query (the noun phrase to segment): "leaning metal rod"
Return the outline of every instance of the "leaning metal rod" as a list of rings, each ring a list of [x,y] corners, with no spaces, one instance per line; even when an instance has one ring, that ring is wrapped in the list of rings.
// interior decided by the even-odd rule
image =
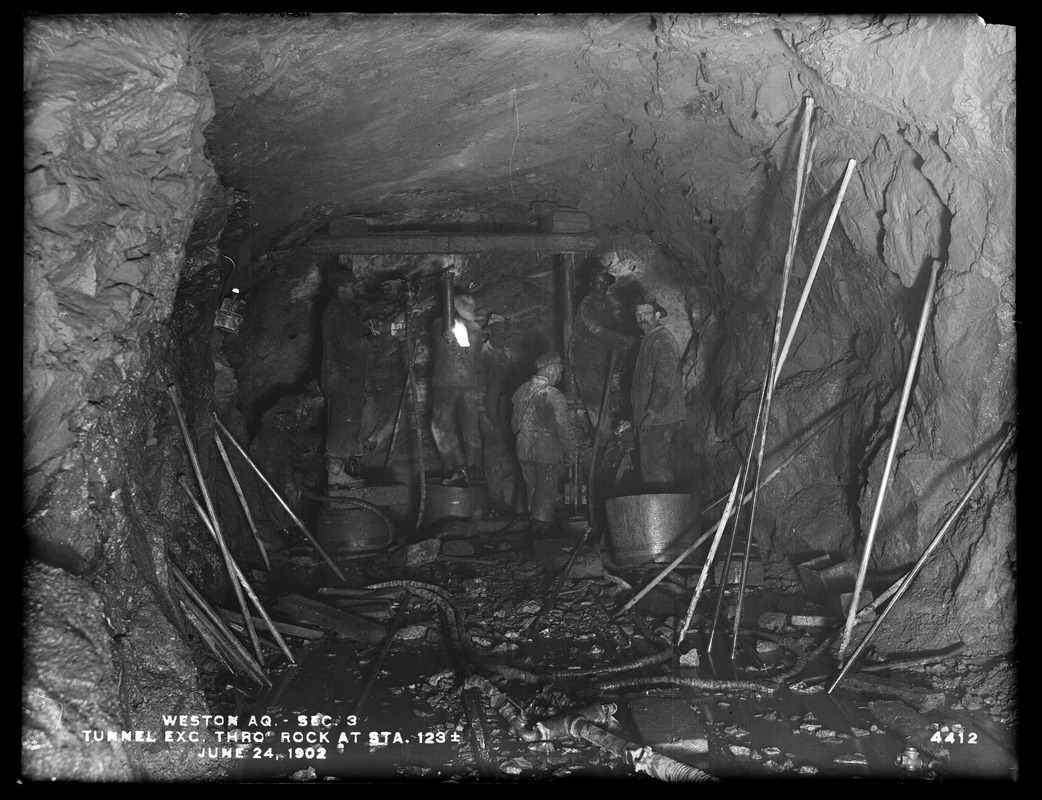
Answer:
[[[206,506],[206,511],[195,501],[185,475],[181,476],[180,484],[196,508],[197,512],[214,538],[224,561],[239,606],[242,612],[251,643],[259,661],[264,662],[257,635],[251,622],[248,608],[235,574],[236,566],[221,532],[217,517],[186,422],[177,397],[177,387],[170,383],[166,389],[172,403],[179,428],[186,446],[190,462]]]
[[[613,349],[610,352],[608,368],[604,386],[597,424],[595,430],[593,444],[590,456],[590,464],[588,472],[587,491],[587,510],[588,524],[593,528],[596,507],[594,497],[596,466],[606,412],[609,393],[616,365],[618,354],[617,350]]]
[[[730,571],[731,560],[744,503],[742,503],[735,511],[726,553],[711,624],[707,647],[707,652],[711,652]],[[748,453],[736,481],[736,485],[740,482],[739,496],[744,497],[749,476],[757,435],[763,422],[763,414],[769,381],[765,376],[761,390]],[[707,561],[703,570],[703,574],[713,566]],[[694,604],[689,610],[689,617],[693,616]],[[677,639],[678,647],[683,636]],[[684,632],[688,629],[685,623]]]
[[[268,556],[253,519],[240,484],[219,435],[215,430],[213,436],[224,465],[246,517],[248,524],[266,567],[270,572],[271,568]]]
[[[215,413],[214,418],[219,429],[243,457],[263,483],[272,493],[279,502],[295,524],[305,535],[317,551],[331,568],[335,575],[347,584],[345,576],[295,513],[272,485]]]
[[[861,595],[888,485],[891,470],[914,380],[916,376],[920,353],[932,304],[934,292],[940,267],[940,261],[934,261],[920,317],[918,328],[894,425],[891,441],[881,479],[880,486],[852,597],[856,599],[851,603],[837,656],[840,664],[849,645],[857,609],[857,600]]]
[[[593,528],[588,525],[583,535],[571,554],[563,570],[556,580],[548,598],[526,631],[526,638],[529,638],[538,631],[543,619],[555,603],[563,585],[572,571],[574,565],[578,555],[592,534]]]
[[[856,661],[874,634],[913,581],[933,551],[961,513],[971,497],[983,481],[1001,454],[1014,439],[1016,427],[1012,425],[1003,440],[994,452],[980,473],[963,495],[959,502],[915,565],[901,583],[889,605],[882,611],[864,638],[853,653],[827,691],[831,693]]]
[[[196,604],[212,622],[223,638],[242,666],[249,672],[257,675],[270,686],[271,684],[261,665],[256,663],[238,639],[189,579],[172,560],[169,560],[169,569],[179,583],[182,589]]]
[[[723,535],[728,520],[733,510],[739,486],[739,476],[736,476],[724,513],[720,521],[716,526],[716,532],[697,584],[696,589],[690,603],[682,626],[675,640],[677,647],[681,643],[689,627],[694,614],[695,608],[700,597],[710,571],[715,554]]]
[[[795,457],[802,453],[833,420],[843,410],[853,401],[854,397],[849,397],[839,403],[826,413],[803,441],[765,478],[759,482],[760,489],[772,481]],[[726,493],[702,509],[702,514],[726,501],[728,494]],[[743,503],[749,502],[751,495],[751,491],[745,495]]]
[[[241,585],[257,608],[262,618],[291,664],[296,663],[290,650],[267,613],[253,589],[228,551],[227,555],[231,565],[230,570],[234,586]],[[210,523],[198,502],[192,494],[185,478],[182,476],[181,485],[193,506],[209,531],[224,549],[223,539],[219,537],[219,529],[214,528]],[[252,618],[246,613],[247,626],[252,632],[253,628]],[[237,590],[237,596],[242,596]]]
[[[744,603],[744,592],[747,581],[747,572],[753,539],[756,508],[759,494],[758,481],[762,468],[771,408],[779,361],[781,337],[787,294],[798,237],[804,189],[804,174],[814,103],[813,98],[807,97],[805,105],[806,110],[802,132],[801,149],[796,194],[791,223],[789,243],[784,261],[781,290],[775,322],[766,380],[766,400],[759,429],[759,446],[757,452],[752,500],[750,504],[748,524],[737,599],[731,650],[732,663],[735,657]]]
[[[849,159],[840,187],[824,232],[795,311],[778,362],[778,366],[774,379],[777,383],[782,365],[784,364],[816,276],[820,264],[848,186],[857,160]]]
[[[355,704],[352,714],[358,716],[363,707],[378,675],[381,671],[384,661],[402,621],[410,601],[410,595],[406,593],[401,600],[396,614],[392,622],[380,651],[372,666],[370,674]]]
[[[721,524],[726,524],[725,520],[721,519],[707,530],[697,541],[690,546],[669,564],[636,595],[622,607],[614,616],[619,616],[631,608],[639,601],[717,531]],[[837,407],[828,419],[822,421],[816,429],[779,464],[771,474],[760,483],[761,488],[769,483],[789,465],[802,451],[806,449],[825,428],[831,417],[847,404],[845,403]],[[743,505],[751,500],[753,492],[749,491],[742,500]],[[729,495],[721,497],[719,502],[726,500]]]

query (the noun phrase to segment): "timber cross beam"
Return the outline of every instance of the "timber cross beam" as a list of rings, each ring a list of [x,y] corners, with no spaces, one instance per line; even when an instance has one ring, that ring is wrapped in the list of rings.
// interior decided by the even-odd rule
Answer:
[[[597,237],[589,234],[549,233],[408,233],[404,232],[353,236],[312,235],[307,245],[307,251],[318,254],[463,254],[501,251],[561,253],[566,252],[595,251],[599,245]]]

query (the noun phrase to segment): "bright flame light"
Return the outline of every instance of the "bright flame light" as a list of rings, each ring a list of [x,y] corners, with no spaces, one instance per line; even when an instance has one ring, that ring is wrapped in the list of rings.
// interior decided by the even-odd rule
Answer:
[[[461,320],[457,320],[453,323],[452,332],[460,346],[467,347],[470,345],[468,332],[465,324]]]

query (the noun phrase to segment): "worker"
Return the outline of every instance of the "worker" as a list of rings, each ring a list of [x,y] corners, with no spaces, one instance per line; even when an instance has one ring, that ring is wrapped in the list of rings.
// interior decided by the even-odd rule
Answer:
[[[357,280],[350,272],[342,270],[331,273],[326,281],[333,295],[327,304],[322,317],[323,348],[321,374],[321,387],[326,398],[327,424],[325,459],[329,486],[358,486],[364,483],[360,474],[362,450],[359,439],[365,396],[368,357],[372,349],[374,328],[363,322],[357,302]]]
[[[612,378],[607,374],[611,349],[622,350],[634,345],[635,337],[613,330],[618,323],[607,291],[616,278],[599,261],[591,272],[589,278],[589,292],[580,303],[575,316],[567,352],[577,390],[586,408],[591,423],[595,429],[601,412],[600,406],[604,393],[605,382]]]
[[[483,439],[484,473],[493,510],[508,513],[516,512],[521,499],[520,485],[521,477],[514,450],[514,436],[511,429],[511,396],[516,384],[516,353],[504,342],[508,320],[498,312],[488,316],[485,328],[487,339],[481,350],[481,365],[483,389],[481,428]]]
[[[564,396],[555,386],[563,374],[563,363],[559,354],[553,351],[542,354],[536,361],[537,374],[514,392],[512,426],[517,442],[516,452],[526,486],[529,515],[529,534],[531,538],[538,538],[546,533],[552,523],[557,497],[557,486],[566,458],[573,452],[577,436],[568,421],[567,402]]]
[[[457,294],[454,299],[455,319],[452,324],[459,333],[444,330],[442,317],[434,320],[433,332],[434,350],[434,371],[432,383],[432,411],[431,430],[446,476],[442,483],[451,486],[465,486],[479,479],[481,474],[481,444],[479,418],[479,361],[483,343],[482,329],[476,319],[476,301],[470,294]]]
[[[646,488],[661,491],[669,491],[674,481],[673,458],[673,443],[685,415],[678,345],[672,334],[660,321],[667,315],[665,310],[654,298],[642,297],[635,306],[636,321],[642,332],[641,343],[637,354],[631,390],[633,422],[636,431],[640,476]]]

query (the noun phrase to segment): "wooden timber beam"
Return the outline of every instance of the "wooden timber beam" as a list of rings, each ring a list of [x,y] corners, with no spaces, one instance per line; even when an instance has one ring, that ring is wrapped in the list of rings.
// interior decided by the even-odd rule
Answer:
[[[308,242],[307,251],[318,254],[462,254],[500,251],[560,253],[597,250],[599,245],[597,237],[589,234],[559,233],[410,233],[405,232],[352,236],[313,235]]]

